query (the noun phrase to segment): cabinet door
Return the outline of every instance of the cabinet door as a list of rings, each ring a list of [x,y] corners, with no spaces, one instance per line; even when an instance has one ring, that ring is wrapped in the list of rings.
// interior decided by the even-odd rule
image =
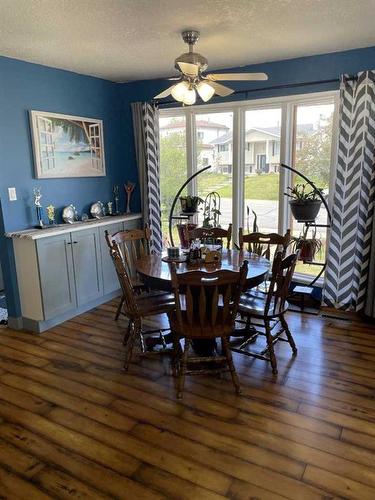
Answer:
[[[44,313],[44,319],[47,320],[55,317],[76,307],[76,302],[71,243],[70,232],[69,234],[47,237],[37,241],[37,252]]]
[[[103,272],[103,283],[104,295],[115,291],[120,290],[120,286],[118,278],[115,269],[114,264],[110,255],[107,243],[105,239],[105,231],[107,230],[109,233],[111,235],[123,229],[122,223],[117,223],[115,224],[107,225],[103,227],[99,227],[100,240],[101,252],[102,268]]]
[[[75,280],[78,307],[98,298],[103,295],[103,290],[101,266],[100,252],[99,233],[97,228],[85,230],[79,231],[71,234],[72,242],[73,257]]]

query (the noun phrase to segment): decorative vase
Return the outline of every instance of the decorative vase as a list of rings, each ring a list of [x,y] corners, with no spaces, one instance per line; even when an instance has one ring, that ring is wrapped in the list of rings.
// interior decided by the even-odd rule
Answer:
[[[128,181],[127,184],[124,184],[124,187],[127,199],[126,208],[126,213],[131,213],[130,206],[130,204],[131,196],[135,188],[135,183]]]

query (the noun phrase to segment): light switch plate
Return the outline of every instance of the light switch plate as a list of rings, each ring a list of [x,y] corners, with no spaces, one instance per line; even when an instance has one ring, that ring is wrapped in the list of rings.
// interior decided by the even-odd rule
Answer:
[[[10,187],[8,188],[9,200],[12,201],[16,201],[17,199],[16,188],[14,187]]]

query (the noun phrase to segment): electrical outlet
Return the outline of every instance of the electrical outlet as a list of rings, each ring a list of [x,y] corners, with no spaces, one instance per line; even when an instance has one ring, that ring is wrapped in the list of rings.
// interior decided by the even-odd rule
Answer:
[[[8,188],[9,200],[11,201],[15,201],[17,200],[17,196],[16,189],[15,187],[10,187]]]

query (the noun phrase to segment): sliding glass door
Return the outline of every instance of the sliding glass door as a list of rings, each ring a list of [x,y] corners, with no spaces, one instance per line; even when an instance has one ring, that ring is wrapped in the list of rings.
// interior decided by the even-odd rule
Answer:
[[[273,232],[284,233],[289,227],[296,238],[304,231],[302,226],[291,218],[287,197],[283,194],[287,188],[303,181],[280,167],[280,163],[292,165],[313,180],[329,199],[329,186],[332,180],[335,153],[334,122],[337,105],[337,91],[250,101],[188,107],[160,111],[161,167],[161,185],[163,229],[165,235],[166,221],[171,201],[179,186],[188,176],[206,166],[212,165],[208,171],[198,176],[186,192],[204,198],[213,190],[221,196],[220,223],[223,228],[233,222],[233,241],[237,241],[239,226],[251,232],[256,228],[263,233]],[[327,236],[327,216],[323,207],[318,216],[316,232],[308,234],[321,240],[321,248],[315,259],[324,262]],[[301,262],[297,269],[308,280],[310,275],[316,275],[321,268]],[[202,210],[196,218],[198,224],[204,223]]]

